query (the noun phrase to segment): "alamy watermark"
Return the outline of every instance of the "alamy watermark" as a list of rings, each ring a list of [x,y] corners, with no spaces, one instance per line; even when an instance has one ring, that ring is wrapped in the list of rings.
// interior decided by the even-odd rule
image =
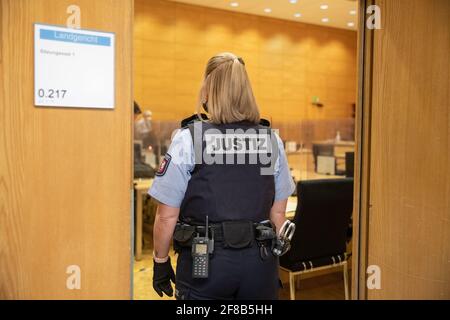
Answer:
[[[80,290],[81,288],[81,268],[77,265],[69,265],[66,269],[66,274],[70,275],[66,278],[66,288],[70,290]]]
[[[367,271],[366,272],[368,275],[366,284],[368,289],[372,290],[376,289],[377,290],[381,289],[381,270],[379,266],[377,265],[371,265],[367,267]]]
[[[379,6],[375,5],[371,5],[367,7],[366,12],[368,16],[366,21],[366,25],[368,29],[372,30],[377,29],[381,29],[381,10]]]

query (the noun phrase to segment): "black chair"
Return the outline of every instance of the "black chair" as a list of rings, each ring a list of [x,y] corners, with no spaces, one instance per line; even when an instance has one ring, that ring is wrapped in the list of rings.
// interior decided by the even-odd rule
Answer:
[[[294,219],[297,228],[291,243],[291,249],[284,256],[280,257],[280,267],[289,273],[290,293],[291,300],[295,300],[295,276],[305,273],[343,266],[345,293],[345,298],[348,299],[348,273],[346,248],[348,227],[351,217],[353,205],[353,178],[343,178],[341,179],[331,179],[300,181],[297,188],[298,203]]]

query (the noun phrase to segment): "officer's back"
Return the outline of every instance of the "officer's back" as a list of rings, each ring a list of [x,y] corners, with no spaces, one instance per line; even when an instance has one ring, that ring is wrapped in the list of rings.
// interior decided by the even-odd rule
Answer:
[[[271,129],[260,124],[260,115],[242,59],[230,53],[222,53],[210,59],[206,68],[203,85],[200,92],[200,105],[208,112],[209,119],[194,119],[186,124],[174,137],[171,145],[159,169],[149,194],[160,202],[154,228],[154,287],[157,292],[171,294],[170,280],[174,281],[174,275],[168,256],[170,241],[174,231],[174,247],[178,254],[176,280],[176,298],[181,299],[276,299],[278,292],[278,257],[271,252],[284,252],[288,244],[275,235],[286,222],[284,213],[288,196],[293,192],[294,186],[290,176],[281,140]],[[275,244],[279,250],[273,250]]]

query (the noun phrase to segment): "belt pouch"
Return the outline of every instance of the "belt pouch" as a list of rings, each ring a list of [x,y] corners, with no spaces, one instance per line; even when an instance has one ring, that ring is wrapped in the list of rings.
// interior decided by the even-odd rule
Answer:
[[[248,247],[252,244],[254,237],[254,229],[252,221],[228,221],[222,223],[223,236],[224,240],[224,248],[240,249]]]
[[[195,226],[177,225],[176,225],[173,237],[174,249],[176,253],[180,252],[182,248],[184,248],[191,247],[193,238],[195,233]]]

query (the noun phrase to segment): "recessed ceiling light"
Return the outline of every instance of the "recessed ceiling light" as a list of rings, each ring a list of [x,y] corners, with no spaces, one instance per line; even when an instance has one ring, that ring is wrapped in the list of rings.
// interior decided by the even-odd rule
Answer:
[[[329,22],[329,18],[322,18],[321,21],[325,23]]]
[[[264,11],[266,13],[271,13],[272,11],[272,9],[270,8],[265,8]]]
[[[356,13],[356,10],[350,10],[349,13],[351,15],[356,15],[357,11]]]
[[[299,18],[302,16],[301,13],[296,13],[295,12],[294,17]]]
[[[297,2],[297,0],[290,0],[289,2],[292,4],[296,4]]]
[[[321,6],[320,4],[320,9],[324,10],[328,9],[328,5],[326,4],[322,4]]]
[[[239,5],[239,3],[237,2],[231,2],[230,5],[232,7],[238,7]]]
[[[355,23],[353,22],[348,22],[347,25],[349,27],[354,27],[355,25]]]

